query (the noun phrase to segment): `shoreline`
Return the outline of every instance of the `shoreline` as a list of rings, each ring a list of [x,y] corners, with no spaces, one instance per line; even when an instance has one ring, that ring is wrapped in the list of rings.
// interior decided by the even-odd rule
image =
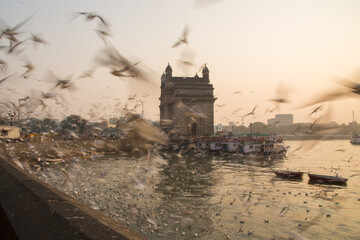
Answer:
[[[277,135],[277,136],[282,138],[284,141],[291,140],[349,140],[350,142],[351,136],[352,135]]]

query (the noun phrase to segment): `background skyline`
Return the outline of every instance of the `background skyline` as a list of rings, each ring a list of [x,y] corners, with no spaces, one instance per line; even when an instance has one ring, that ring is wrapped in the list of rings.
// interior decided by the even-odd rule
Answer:
[[[137,104],[136,112],[141,113],[140,101],[130,100],[134,98],[143,101],[145,118],[159,120],[160,77],[169,62],[172,67],[174,76],[194,76],[197,72],[201,77],[201,66],[206,63],[210,71],[210,83],[214,85],[215,103],[215,126],[219,123],[226,124],[230,121],[242,123],[241,117],[256,108],[255,114],[244,118],[245,125],[257,121],[265,122],[277,114],[294,113],[294,122],[310,122],[330,108],[326,103],[305,107],[300,107],[320,94],[340,87],[333,80],[337,77],[353,79],[359,69],[360,51],[360,28],[359,1],[287,1],[283,0],[267,1],[233,1],[229,0],[217,1],[121,1],[117,0],[99,1],[47,1],[43,0],[17,1],[5,0],[0,5],[0,30],[14,26],[28,17],[33,17],[20,28],[24,40],[31,32],[42,37],[49,43],[33,45],[30,41],[25,41],[19,54],[9,54],[0,49],[0,58],[8,63],[6,71],[0,72],[0,79],[14,73],[10,79],[0,85],[1,101],[11,100],[15,103],[22,97],[36,95],[35,89],[47,92],[52,86],[48,76],[49,71],[61,78],[71,77],[76,87],[71,91],[63,90],[58,92],[63,105],[58,105],[54,99],[46,100],[48,105],[52,106],[51,115],[58,119],[70,114],[78,114],[87,119],[93,119],[118,116],[124,107],[132,108]],[[147,73],[148,79],[122,78],[111,75],[107,66],[99,66],[97,59],[103,54],[103,48],[114,47],[118,52]],[[356,120],[360,121],[360,110],[359,99],[348,97],[333,102],[326,120],[344,123],[352,121],[354,111]],[[104,42],[93,29],[98,29],[99,21],[85,21],[84,15],[76,17],[76,12],[95,12],[102,16],[110,25],[111,36]],[[36,67],[26,79],[20,75],[26,71],[23,61],[30,61]],[[189,29],[187,37],[188,43],[172,48],[173,44],[181,37],[185,28]],[[276,106],[270,99],[283,98],[289,101],[270,113]],[[78,78],[88,69],[95,69],[92,78]],[[322,110],[316,115],[309,116],[313,109],[323,104]],[[35,117],[51,110],[34,111]],[[7,45],[8,41],[1,37],[0,45]]]

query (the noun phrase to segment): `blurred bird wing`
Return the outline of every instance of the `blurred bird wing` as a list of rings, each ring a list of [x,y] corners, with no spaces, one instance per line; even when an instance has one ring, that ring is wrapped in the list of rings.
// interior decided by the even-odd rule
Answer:
[[[174,43],[171,47],[172,48],[174,48],[178,46],[183,42],[180,41],[178,41]]]
[[[342,78],[337,78],[336,77],[335,82],[345,87],[349,88],[353,91],[355,90],[360,91],[360,83],[358,82],[353,81]]]
[[[0,80],[0,84],[6,80],[8,79],[16,73],[14,73],[5,77]]]
[[[255,105],[252,111],[253,112],[257,109],[258,105]]]
[[[350,92],[348,90],[338,89],[339,90],[334,90],[330,91],[327,93],[321,94],[320,96],[316,97],[312,100],[300,106],[299,108],[303,108],[318,104],[320,103],[332,101],[339,98],[344,97]]]
[[[182,33],[182,39],[185,40],[186,40],[188,35],[190,31],[190,29],[188,25],[185,25],[185,26]]]
[[[32,15],[19,23],[16,25],[11,29],[13,31],[18,29],[31,19],[35,14]]]

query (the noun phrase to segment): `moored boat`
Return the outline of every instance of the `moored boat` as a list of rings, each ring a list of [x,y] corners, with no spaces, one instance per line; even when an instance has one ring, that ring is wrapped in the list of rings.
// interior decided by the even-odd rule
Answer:
[[[344,184],[346,183],[348,179],[336,176],[321,175],[317,174],[311,174],[309,173],[308,175],[311,181],[319,183],[337,184]]]
[[[246,134],[244,135],[218,136],[203,137],[195,139],[198,150],[206,150],[210,152],[231,153],[238,153],[246,155],[268,156],[275,157],[279,156],[284,157],[289,147],[284,145],[284,143],[281,138],[276,138],[275,135],[257,134]]]
[[[287,171],[277,170],[272,171],[276,174],[276,176],[283,178],[293,179],[302,178],[303,174],[303,172],[297,171]]]
[[[350,140],[350,143],[357,145],[360,145],[360,137],[357,133],[353,133],[353,134]]]

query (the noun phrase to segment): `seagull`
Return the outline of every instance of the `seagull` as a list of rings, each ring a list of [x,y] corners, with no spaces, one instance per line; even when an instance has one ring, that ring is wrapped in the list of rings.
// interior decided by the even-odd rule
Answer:
[[[131,77],[143,80],[151,83],[151,79],[150,79],[148,74],[142,69],[137,66],[139,62],[133,63],[124,57],[117,51],[115,47],[111,46],[108,46],[100,53],[96,59],[96,60],[100,65],[111,68],[111,72],[110,73],[116,76],[123,77],[123,76],[127,77]]]
[[[22,74],[25,78],[26,76],[26,75],[35,69],[35,67],[29,60],[26,59],[22,61],[26,64],[22,66],[25,67],[27,70]]]
[[[14,27],[10,28],[9,27],[4,30],[0,33],[0,39],[4,37],[5,38],[6,38],[12,42],[18,42],[18,40],[15,36],[21,33],[20,32],[16,31],[34,16],[35,15],[33,15],[28,18],[24,20],[16,25]]]
[[[25,40],[17,42],[17,43],[9,47],[11,48],[8,49],[8,53],[10,54],[14,52],[14,50],[24,43],[24,42],[28,40],[26,38]],[[20,51],[16,53],[16,54],[20,53]]]
[[[183,44],[187,45],[188,43],[187,37],[189,32],[189,27],[186,25],[183,30],[182,37],[177,39],[179,40],[173,44],[171,48],[174,48],[182,44]]]
[[[250,115],[254,115],[255,113],[255,111],[257,107],[257,105],[255,105],[252,111],[244,115],[243,117],[249,116]]]
[[[316,107],[309,115],[315,114],[316,113],[320,110],[322,109],[323,105],[319,105],[321,106]]]
[[[272,113],[279,108],[279,105],[276,106],[272,109],[267,109],[265,112],[265,114],[270,113]]]
[[[4,81],[8,79],[12,76],[14,75],[14,73],[0,80],[0,84],[4,82]]]
[[[338,78],[336,82],[341,85],[347,88],[348,88],[349,91],[358,95],[360,95],[360,83],[354,81],[341,78],[339,80]]]
[[[342,88],[337,88],[326,92],[322,94],[321,94],[313,100],[306,103],[299,107],[301,108],[306,107],[325,102],[328,102],[337,100],[341,98],[350,97],[355,95],[353,94],[360,95],[360,84],[358,81],[345,79],[343,78],[338,78],[334,80],[337,84],[341,85]],[[359,77],[360,76],[356,76],[353,78],[358,79]]]
[[[109,24],[105,21],[103,17],[102,17],[98,14],[90,12],[79,12],[76,14],[78,14],[73,20],[76,18],[81,15],[85,16],[85,20],[87,21],[91,21],[97,18],[98,19],[106,26],[109,27]]]
[[[277,88],[276,90],[276,94],[275,98],[269,99],[269,101],[271,101],[275,104],[275,108],[273,109],[276,109],[280,107],[280,104],[287,103],[291,102],[288,99],[288,95],[291,91],[291,89],[290,89],[282,83],[280,83]]]
[[[104,40],[102,41],[106,44],[105,45],[107,44],[106,39],[106,38],[111,36],[111,34],[109,30],[101,29],[97,29],[93,30],[95,31],[101,40]]]
[[[95,69],[90,69],[86,71],[79,76],[78,79],[85,78],[93,78],[93,76],[92,76]]]
[[[42,44],[46,45],[48,42],[44,39],[39,36],[34,34],[35,33],[31,33],[32,36],[28,39],[32,41],[33,41],[34,45],[34,49],[36,45],[37,44]]]
[[[137,75],[135,74],[130,75],[126,74],[123,74],[123,72],[125,72],[130,71],[132,66],[130,65],[132,64],[128,65],[127,65],[122,68],[117,70],[115,69],[111,71],[111,74],[115,75],[113,76],[124,77],[134,77]],[[140,62],[141,61],[137,62],[131,65],[135,66],[139,64]]]

